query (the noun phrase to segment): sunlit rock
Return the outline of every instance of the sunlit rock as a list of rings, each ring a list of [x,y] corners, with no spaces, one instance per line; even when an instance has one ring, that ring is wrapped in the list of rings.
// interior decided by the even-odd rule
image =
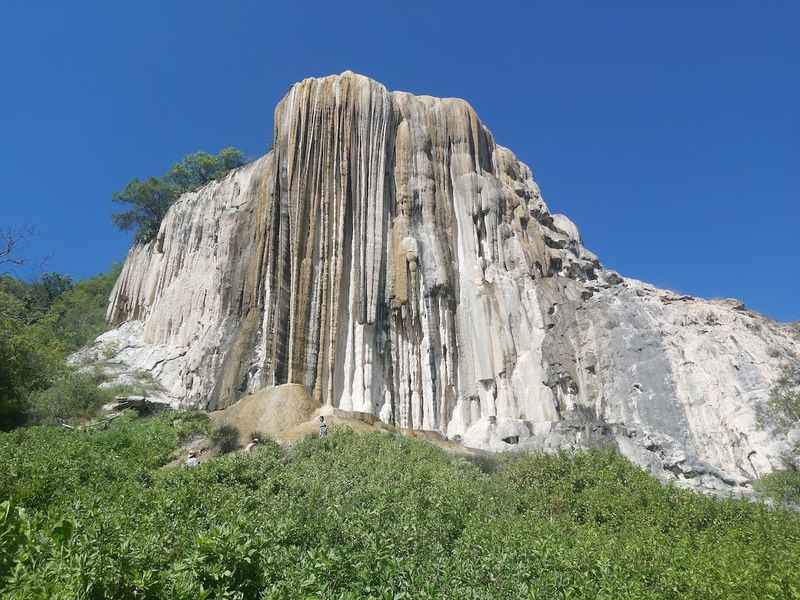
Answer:
[[[296,83],[275,110],[273,149],[265,156],[192,193],[186,194],[169,210],[154,241],[132,248],[112,295],[108,317],[118,327],[96,345],[121,344],[109,361],[150,372],[174,404],[221,410],[249,392],[285,383],[303,384],[314,403],[372,414],[397,427],[436,431],[467,444],[492,449],[578,447],[592,443],[616,443],[624,453],[661,477],[704,488],[739,486],[780,466],[789,443],[759,427],[755,413],[786,360],[800,355],[800,344],[791,329],[746,310],[741,303],[706,301],[661,290],[603,269],[596,256],[583,247],[578,229],[566,216],[550,214],[529,168],[497,144],[467,102],[394,92],[365,77],[349,73]]]

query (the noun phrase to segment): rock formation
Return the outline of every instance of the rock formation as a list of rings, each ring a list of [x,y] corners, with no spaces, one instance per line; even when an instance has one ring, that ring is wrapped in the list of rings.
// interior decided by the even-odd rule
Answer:
[[[273,149],[261,158],[182,198],[169,210],[155,241],[132,247],[109,304],[108,317],[116,327],[83,353],[83,359],[103,353],[121,368],[151,372],[174,405],[219,409],[260,388],[286,383],[303,384],[315,402],[372,414],[397,427],[436,431],[470,446],[493,449],[582,445],[592,438],[615,441],[622,451],[663,478],[710,488],[739,485],[781,466],[789,442],[758,426],[756,415],[783,363],[800,355],[798,333],[749,311],[736,301],[705,301],[658,289],[607,270],[583,245],[576,226],[565,216],[550,213],[528,167],[496,143],[467,102],[394,92],[367,78],[348,72],[336,76],[308,79],[294,85],[275,110]]]
[[[225,409],[210,413],[210,419],[215,426],[230,425],[239,432],[239,444],[244,447],[255,436],[265,435],[274,440],[279,440],[287,432],[311,420],[312,432],[318,431],[319,424],[318,420],[320,405],[313,402],[309,396],[305,387],[299,384],[286,384],[267,388],[246,396]]]

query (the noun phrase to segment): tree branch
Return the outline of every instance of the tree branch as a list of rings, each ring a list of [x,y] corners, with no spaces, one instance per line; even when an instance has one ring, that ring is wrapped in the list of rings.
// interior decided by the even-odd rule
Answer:
[[[0,265],[6,265],[21,266],[25,264],[26,260],[16,254],[19,244],[34,234],[32,226],[16,230],[10,228],[0,230]]]

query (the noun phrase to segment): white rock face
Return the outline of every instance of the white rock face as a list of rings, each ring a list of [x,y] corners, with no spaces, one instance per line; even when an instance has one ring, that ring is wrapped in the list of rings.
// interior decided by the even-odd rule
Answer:
[[[571,447],[599,440],[615,441],[623,452],[658,475],[698,487],[731,487],[778,468],[789,442],[758,428],[755,414],[784,363],[800,355],[797,331],[750,312],[734,301],[704,301],[661,290],[603,269],[595,255],[583,248],[577,227],[564,215],[551,215],[527,166],[497,144],[467,102],[392,92],[366,77],[349,73],[297,83],[276,108],[273,150],[260,159],[180,199],[169,211],[154,242],[132,248],[111,298],[108,318],[119,326],[83,354],[110,352],[117,363],[152,372],[175,405],[217,409],[258,388],[286,383],[304,384],[314,400],[347,410],[369,412],[400,427],[438,431],[467,444],[490,449]]]

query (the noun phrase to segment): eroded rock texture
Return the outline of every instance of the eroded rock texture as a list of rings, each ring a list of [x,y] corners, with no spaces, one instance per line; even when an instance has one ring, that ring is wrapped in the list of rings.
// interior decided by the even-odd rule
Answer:
[[[346,410],[369,412],[400,427],[435,430],[473,446],[493,449],[581,445],[589,439],[613,439],[626,454],[663,477],[711,487],[740,484],[779,466],[787,441],[760,430],[755,416],[783,362],[800,354],[800,344],[791,330],[748,311],[734,302],[710,302],[672,294],[604,270],[567,217],[550,213],[528,168],[497,144],[466,101],[389,92],[377,82],[351,73],[298,82],[276,108],[273,149],[265,156],[194,193],[184,195],[169,212],[155,241],[132,248],[111,299],[108,316],[119,327],[101,338],[97,346],[117,354],[111,361],[153,373],[176,405],[222,409],[249,391],[286,382],[304,384],[315,400]]]

